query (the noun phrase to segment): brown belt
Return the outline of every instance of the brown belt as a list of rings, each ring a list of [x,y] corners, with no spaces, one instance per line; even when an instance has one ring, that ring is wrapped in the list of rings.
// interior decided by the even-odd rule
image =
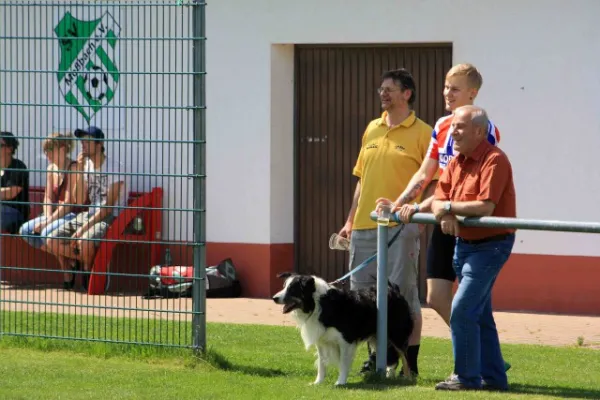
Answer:
[[[505,233],[507,234],[502,234],[486,237],[487,238],[469,240],[461,238],[458,239],[461,241],[467,244],[480,244],[493,241],[498,241],[506,239],[513,234],[511,233]]]

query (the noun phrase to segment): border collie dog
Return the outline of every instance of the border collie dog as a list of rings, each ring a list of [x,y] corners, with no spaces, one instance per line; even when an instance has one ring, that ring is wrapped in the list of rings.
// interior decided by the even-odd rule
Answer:
[[[299,328],[304,345],[307,350],[314,345],[317,351],[317,377],[313,384],[319,384],[325,379],[326,365],[338,365],[339,373],[336,385],[346,384],[357,346],[366,341],[372,348],[376,348],[377,316],[376,287],[360,290],[344,290],[333,286],[317,276],[282,273],[277,276],[285,279],[284,288],[273,296],[274,303],[283,305],[283,313],[291,313]],[[408,303],[400,293],[397,285],[389,284],[388,299],[388,342],[387,377],[393,377],[398,363],[402,360],[404,376],[410,377],[406,356],[408,341],[413,329],[414,324]]]

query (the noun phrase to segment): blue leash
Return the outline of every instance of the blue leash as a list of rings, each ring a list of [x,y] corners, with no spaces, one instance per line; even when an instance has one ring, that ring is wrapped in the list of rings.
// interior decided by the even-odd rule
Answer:
[[[331,284],[335,284],[344,280],[360,270],[364,268],[371,262],[376,259],[377,255],[377,251],[373,255],[368,258],[355,268],[340,278],[330,283]],[[393,236],[388,243],[388,249],[392,243],[396,240],[404,228],[405,224],[400,224],[400,228]]]

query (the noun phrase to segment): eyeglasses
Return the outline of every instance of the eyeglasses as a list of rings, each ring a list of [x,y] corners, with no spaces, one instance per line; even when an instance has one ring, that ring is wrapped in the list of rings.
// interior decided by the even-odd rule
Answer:
[[[382,87],[378,87],[380,88],[377,88],[377,93],[380,94],[384,93],[388,93],[401,90],[402,89],[396,88]]]

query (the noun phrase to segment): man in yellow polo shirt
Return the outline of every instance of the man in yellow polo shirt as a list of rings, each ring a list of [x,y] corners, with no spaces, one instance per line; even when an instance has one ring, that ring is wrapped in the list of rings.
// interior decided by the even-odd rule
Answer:
[[[383,110],[381,117],[370,122],[362,138],[362,146],[353,173],[359,180],[357,184],[351,208],[346,222],[339,235],[350,238],[350,269],[353,269],[377,251],[377,223],[370,218],[370,213],[376,209],[376,200],[380,198],[395,199],[404,191],[413,175],[418,171],[425,158],[433,128],[415,116],[412,106],[416,98],[416,85],[410,73],[404,69],[384,72],[378,92]],[[418,375],[417,359],[419,350],[422,325],[421,307],[418,294],[419,227],[412,223],[404,226],[401,233],[388,250],[388,263],[387,268],[389,280],[398,285],[409,303],[414,314],[415,330],[410,339],[407,357],[412,374]],[[377,269],[375,260],[371,264],[351,276],[351,289],[365,288],[376,284]],[[369,360],[363,367],[362,372],[374,370],[375,354],[371,352]],[[390,239],[400,228],[397,224],[390,223],[388,230]]]

